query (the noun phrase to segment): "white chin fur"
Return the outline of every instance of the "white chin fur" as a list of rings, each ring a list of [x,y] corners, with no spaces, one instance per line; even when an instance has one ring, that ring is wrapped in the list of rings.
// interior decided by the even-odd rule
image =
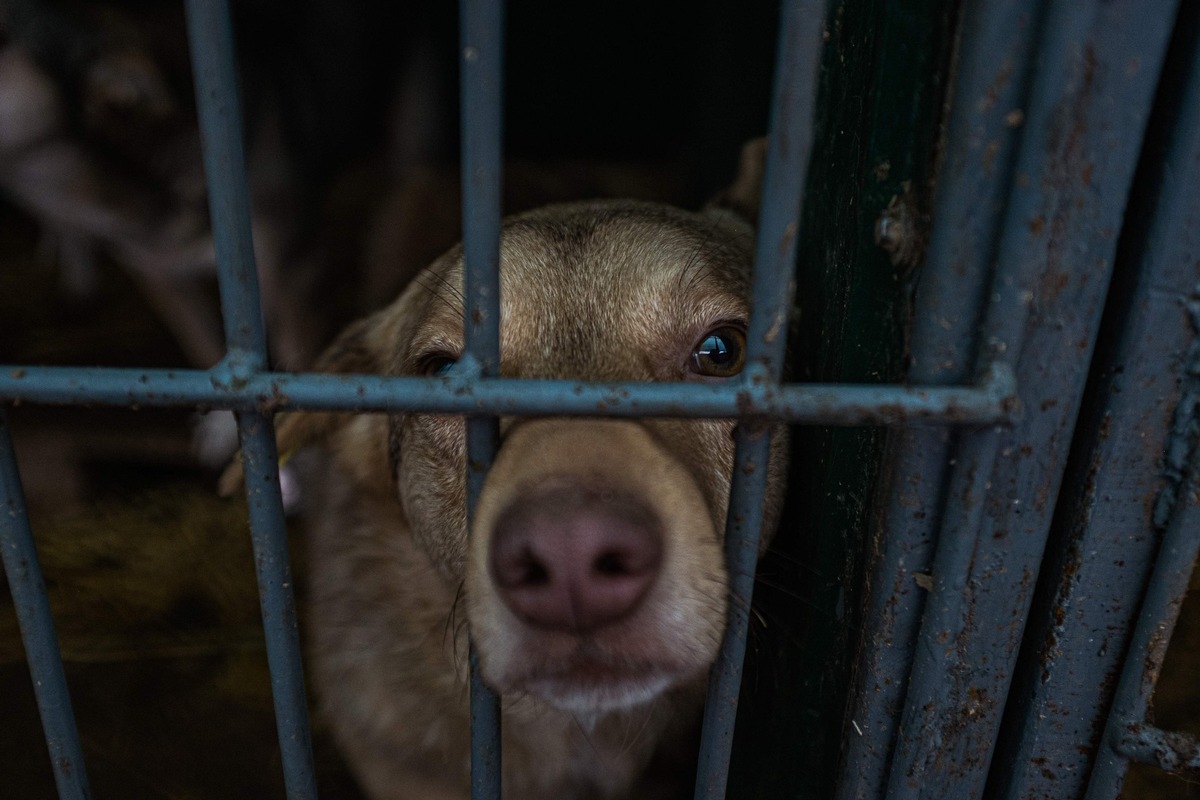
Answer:
[[[593,715],[612,711],[628,709],[648,702],[662,694],[671,684],[671,679],[665,675],[652,675],[590,685],[581,685],[577,682],[559,678],[530,680],[526,688],[532,694],[552,706],[568,713]]]

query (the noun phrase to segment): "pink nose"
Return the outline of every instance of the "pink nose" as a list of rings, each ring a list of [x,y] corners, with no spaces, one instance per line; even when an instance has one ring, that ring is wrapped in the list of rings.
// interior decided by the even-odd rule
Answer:
[[[662,558],[662,539],[658,518],[637,499],[625,493],[604,492],[572,487],[543,490],[520,497],[498,518],[491,544],[491,574],[502,600],[519,618],[536,627],[585,634],[627,617],[638,607],[658,574]]]

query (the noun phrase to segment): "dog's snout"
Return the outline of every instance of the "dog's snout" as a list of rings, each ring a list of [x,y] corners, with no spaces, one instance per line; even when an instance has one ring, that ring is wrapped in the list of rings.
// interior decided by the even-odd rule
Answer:
[[[492,576],[501,599],[519,618],[536,627],[586,634],[631,615],[639,606],[658,576],[662,560],[663,540],[658,519],[640,500],[626,493],[560,487],[517,498],[497,520],[491,545],[490,564]]]

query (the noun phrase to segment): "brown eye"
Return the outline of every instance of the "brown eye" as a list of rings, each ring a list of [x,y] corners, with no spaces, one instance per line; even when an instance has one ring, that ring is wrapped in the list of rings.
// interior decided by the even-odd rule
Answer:
[[[744,331],[732,326],[723,326],[706,333],[692,351],[689,367],[691,371],[699,375],[722,378],[731,377],[740,373],[744,367],[746,342]]]
[[[436,353],[421,357],[418,361],[418,370],[421,375],[432,377],[441,377],[448,373],[450,369],[456,363],[457,359],[449,355]]]

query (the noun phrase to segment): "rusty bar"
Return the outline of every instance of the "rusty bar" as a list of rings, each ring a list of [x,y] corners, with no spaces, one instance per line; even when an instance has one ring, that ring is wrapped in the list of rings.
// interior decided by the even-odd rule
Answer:
[[[842,425],[935,425],[1009,423],[1019,414],[1011,369],[1000,363],[975,387],[797,384],[736,386],[658,383],[605,384],[560,380],[480,379],[477,383],[453,373],[445,378],[428,378],[314,374],[254,373],[238,377],[226,371],[112,369],[0,366],[0,399],[28,403],[103,405],[144,407],[191,406],[226,409],[424,411],[526,415],[540,414],[730,418],[748,415],[791,422]]]
[[[1012,180],[1012,165],[1021,126],[1012,124],[1014,110],[1025,107],[1040,2],[1006,1],[964,5],[959,62],[946,139],[947,144],[934,201],[934,226],[914,302],[908,381],[925,385],[952,385],[970,382],[974,372],[974,357],[1004,205]],[[880,496],[884,510],[873,522],[869,588],[855,682],[844,735],[844,755],[837,790],[837,800],[879,796],[883,790],[907,682],[896,678],[908,673],[914,653],[913,647],[926,595],[914,578],[929,572],[955,435],[952,428],[914,427],[896,431],[889,437]]]
[[[1166,731],[1151,725],[1134,723],[1127,726],[1116,748],[1121,755],[1131,760],[1155,766],[1167,772],[1175,774],[1193,774],[1200,777],[1200,739],[1187,733]]]
[[[1200,549],[1200,311],[1200,282],[1196,282],[1194,258],[1200,247],[1200,190],[1194,182],[1200,159],[1200,12],[1189,5],[1181,18],[1190,37],[1188,71],[1162,173],[1153,179],[1162,182],[1162,193],[1147,231],[1144,267],[1174,278],[1178,306],[1169,311],[1187,319],[1176,326],[1176,341],[1160,340],[1157,328],[1153,333],[1157,361],[1168,361],[1178,399],[1168,435],[1159,452],[1162,457],[1163,469],[1150,521],[1154,528],[1165,528],[1121,674],[1100,747],[1087,784],[1086,800],[1110,800],[1119,794],[1127,766],[1130,727],[1145,727],[1146,715],[1170,637]],[[1147,279],[1145,294],[1170,297],[1171,286]]]
[[[504,2],[497,0],[460,0],[460,66],[462,162],[465,353],[456,369],[465,382],[498,375],[500,359],[500,286],[499,269],[501,205]],[[499,800],[501,793],[500,698],[483,682],[474,645],[470,646],[471,790],[472,800]],[[491,413],[466,419],[468,531],[479,494],[498,447],[498,418]]]
[[[1193,254],[1200,252],[1200,191],[1194,177],[1200,173],[1200,64],[1195,41],[1200,8],[1192,3],[1177,25],[1126,220],[1091,381],[1079,421],[1041,579],[1033,603],[997,753],[997,766],[990,786],[996,798],[1083,794],[1097,757],[1112,762],[1095,773],[1114,796],[1125,770],[1101,736],[1169,516],[1164,510],[1181,501],[1191,443],[1186,430],[1200,394],[1200,289]],[[1132,665],[1140,664],[1145,656],[1134,651]]]
[[[825,0],[788,0],[782,6],[760,218],[758,224],[744,387],[778,393],[795,286],[795,256],[803,194],[812,147],[818,72],[822,47]],[[725,797],[745,649],[756,562],[763,523],[763,507],[771,439],[769,427],[743,420],[735,432],[734,474],[725,535],[726,562],[730,578],[730,598],[727,629],[709,681],[695,792],[696,800],[714,800]]]
[[[91,796],[83,758],[83,754],[52,616],[30,524],[9,425],[7,408],[0,404],[0,551],[20,630],[59,797],[63,800],[84,800]]]
[[[964,431],[956,448],[912,671],[887,785],[890,800],[937,797],[978,798],[983,793],[1087,375],[1114,258],[1116,240],[1176,6],[1173,0],[1152,3],[1052,0],[1040,25],[1036,72],[1028,104],[1014,118],[1022,127],[1014,184],[1005,211],[996,262],[998,266],[983,329],[981,363],[1010,358],[1014,363],[1024,417],[1013,428]]]

